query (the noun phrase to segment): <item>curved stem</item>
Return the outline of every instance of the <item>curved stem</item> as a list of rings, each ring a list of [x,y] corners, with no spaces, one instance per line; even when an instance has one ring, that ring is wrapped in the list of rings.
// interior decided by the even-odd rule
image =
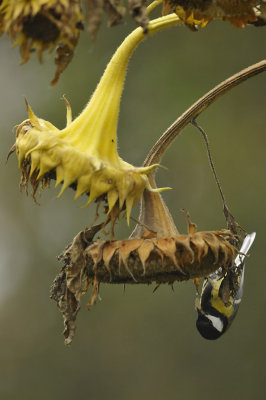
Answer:
[[[147,5],[146,11],[147,15],[151,13],[150,12],[154,11],[152,10],[154,9],[164,1],[162,0],[154,0],[148,7]]]
[[[149,152],[144,162],[144,166],[148,166],[152,164],[159,163],[166,150],[175,138],[192,120],[196,118],[215,101],[230,90],[246,80],[266,70],[266,60],[256,63],[225,80],[211,90],[198,100],[177,119],[162,135]]]
[[[148,166],[155,163],[159,163],[167,148],[181,131],[187,125],[216,100],[231,89],[249,78],[258,74],[266,70],[266,59],[247,68],[232,76],[215,87],[198,100],[175,121],[163,134],[151,149],[144,162],[144,166]],[[172,234],[177,231],[171,215],[161,196],[157,193],[144,191],[141,202],[140,213],[139,220],[142,224],[137,224],[130,237],[142,237],[144,230],[142,223],[150,227],[153,231],[157,232],[157,236],[167,236]],[[156,189],[154,173],[151,173],[148,178],[151,186]],[[224,213],[228,212],[229,219],[232,217],[228,210],[224,208]]]
[[[126,38],[116,51],[106,68],[104,73],[98,85],[89,102],[80,115],[63,130],[60,132],[60,136],[65,137],[79,150],[89,152],[94,151],[95,155],[101,154],[103,158],[113,159],[113,163],[118,163],[117,144],[117,138],[116,134],[121,95],[122,95],[127,66],[131,56],[138,45],[142,41],[147,37],[142,28],[138,27],[130,34]],[[161,30],[178,24],[182,22],[175,13],[152,20],[148,26],[148,36],[152,35]]]

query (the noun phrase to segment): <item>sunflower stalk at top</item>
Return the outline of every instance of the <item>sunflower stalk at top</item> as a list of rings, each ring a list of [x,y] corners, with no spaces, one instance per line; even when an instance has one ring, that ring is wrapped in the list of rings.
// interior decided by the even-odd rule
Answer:
[[[88,205],[97,199],[103,198],[107,201],[109,218],[116,219],[122,209],[126,208],[127,219],[128,223],[132,207],[138,202],[144,190],[153,191],[159,191],[163,189],[153,189],[149,183],[147,175],[156,168],[158,164],[137,168],[123,160],[119,157],[117,149],[117,125],[121,96],[128,62],[135,48],[146,36],[141,28],[137,28],[128,36],[117,50],[108,65],[94,93],[86,107],[76,119],[72,121],[70,105],[67,101],[67,125],[61,131],[48,121],[38,118],[27,103],[29,118],[18,126],[15,146],[22,175],[22,186],[26,186],[29,180],[32,185],[34,194],[39,184],[45,184],[54,176],[56,180],[56,186],[62,182],[62,186],[59,197],[69,185],[76,188],[75,199],[84,193],[89,194]],[[148,27],[148,35],[151,35],[162,29],[178,24],[180,20],[174,13],[151,21]]]

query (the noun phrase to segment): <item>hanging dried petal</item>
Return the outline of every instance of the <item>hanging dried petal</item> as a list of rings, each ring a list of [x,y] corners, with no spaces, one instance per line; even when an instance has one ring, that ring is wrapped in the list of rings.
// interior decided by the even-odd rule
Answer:
[[[149,21],[146,10],[146,5],[147,1],[145,0],[128,0],[130,13],[132,17],[133,17],[137,24],[141,26],[146,30],[148,25]]]
[[[77,314],[80,308],[80,300],[82,292],[84,270],[86,266],[85,263],[85,259],[83,254],[85,249],[88,244],[92,243],[93,238],[98,231],[102,228],[102,225],[97,225],[78,234],[60,257],[58,258],[64,262],[64,266],[55,279],[51,291],[51,298],[56,301],[59,309],[62,312],[64,320],[64,328],[65,343],[70,344],[74,336],[76,327],[75,322]],[[96,286],[96,282],[95,284],[92,301],[95,302]]]
[[[103,5],[104,11],[106,12],[108,21],[108,25],[111,27],[116,25],[122,22],[124,15],[125,17],[126,10],[125,6],[123,4],[123,0],[104,0]]]

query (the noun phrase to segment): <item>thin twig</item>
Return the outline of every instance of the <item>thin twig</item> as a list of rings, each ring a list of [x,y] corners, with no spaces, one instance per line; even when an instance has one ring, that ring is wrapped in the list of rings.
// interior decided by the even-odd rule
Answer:
[[[224,214],[227,224],[227,228],[237,236],[237,233],[239,228],[244,232],[246,231],[240,226],[231,213],[225,199],[220,182],[218,178],[212,157],[211,153],[210,148],[208,137],[207,135],[201,126],[200,127],[194,118],[191,120],[191,124],[193,125],[199,130],[203,137],[206,145],[208,157],[211,169],[215,179],[223,204],[223,210]]]
[[[226,201],[224,196],[220,182],[218,178],[214,164],[211,153],[210,148],[208,137],[207,135],[201,126],[196,122],[195,118],[194,117],[191,121],[192,126],[193,125],[199,130],[203,137],[206,145],[207,153],[209,161],[210,166],[213,174],[219,191],[222,199],[223,205],[226,205]]]
[[[144,162],[144,166],[150,166],[148,165],[159,163],[164,153],[175,138],[184,128],[187,125],[215,101],[230,90],[246,80],[266,70],[266,60],[256,63],[225,80],[211,90],[198,100],[175,121],[163,134],[155,144],[150,151]]]

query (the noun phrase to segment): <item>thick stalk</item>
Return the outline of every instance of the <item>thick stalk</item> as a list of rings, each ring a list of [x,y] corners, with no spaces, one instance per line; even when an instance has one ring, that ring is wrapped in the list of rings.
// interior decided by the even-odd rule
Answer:
[[[65,137],[79,150],[85,152],[89,151],[91,154],[92,148],[96,156],[100,153],[102,158],[112,159],[114,163],[118,163],[118,152],[113,150],[117,148],[117,138],[116,134],[118,117],[120,104],[120,99],[122,94],[127,67],[130,57],[140,42],[146,38],[142,28],[139,27],[132,32],[123,42],[117,50],[108,65],[91,99],[81,114],[60,133],[60,136]],[[180,19],[174,13],[151,21],[148,27],[148,35],[152,35],[159,31],[180,23]]]

